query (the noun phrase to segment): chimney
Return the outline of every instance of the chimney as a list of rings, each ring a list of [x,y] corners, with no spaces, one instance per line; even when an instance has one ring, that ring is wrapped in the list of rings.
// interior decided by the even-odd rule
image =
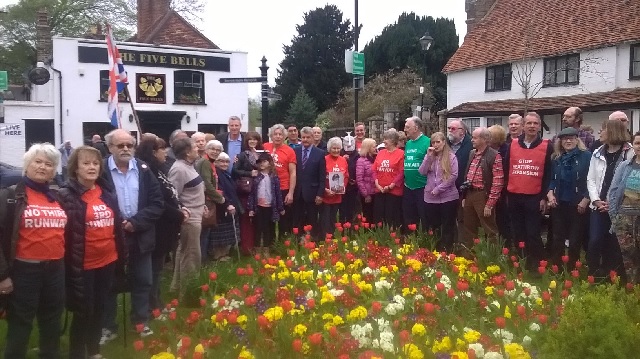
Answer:
[[[165,15],[170,11],[171,0],[137,0],[137,39],[140,41],[148,36],[154,29],[154,25]]]
[[[465,21],[467,25],[467,34],[471,32],[480,21],[486,16],[493,6],[497,0],[465,0],[465,10],[467,14],[467,20]]]
[[[47,10],[43,8],[37,11],[36,26],[36,48],[37,62],[41,62],[46,63],[48,59],[51,59],[52,55],[52,45],[51,30],[48,21],[49,19]]]

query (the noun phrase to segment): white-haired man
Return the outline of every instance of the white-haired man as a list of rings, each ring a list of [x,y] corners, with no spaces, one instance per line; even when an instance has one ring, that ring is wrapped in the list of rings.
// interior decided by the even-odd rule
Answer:
[[[403,225],[405,229],[411,224],[417,224],[422,223],[422,228],[426,228],[427,224],[424,197],[424,189],[427,181],[426,177],[419,173],[418,170],[423,161],[431,142],[429,137],[423,133],[423,124],[420,118],[414,116],[406,119],[404,129],[407,139],[405,146],[404,169],[404,187],[402,204],[403,210]]]

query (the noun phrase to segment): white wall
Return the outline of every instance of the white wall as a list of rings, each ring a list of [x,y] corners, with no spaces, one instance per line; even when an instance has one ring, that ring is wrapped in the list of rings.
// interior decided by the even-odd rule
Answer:
[[[225,57],[230,58],[230,72],[203,71],[205,75],[205,105],[174,105],[173,73],[179,69],[158,67],[125,66],[130,82],[128,87],[132,98],[135,100],[136,86],[136,73],[166,74],[166,104],[134,104],[137,111],[186,111],[192,122],[181,121],[182,129],[186,131],[196,131],[199,124],[226,124],[230,115],[244,117],[243,128],[248,128],[248,84],[220,84],[219,79],[225,77],[247,77],[247,54],[242,52],[230,52],[161,47],[139,44],[117,44],[120,51],[131,50]],[[62,93],[63,101],[62,121],[64,139],[76,144],[82,144],[82,122],[109,122],[106,102],[100,102],[99,71],[109,69],[107,64],[78,63],[78,46],[106,47],[106,43],[89,40],[53,37],[53,66],[62,72],[63,89]],[[120,103],[123,128],[127,130],[137,130],[135,123],[127,120],[132,111],[129,103]],[[52,79],[57,80],[57,76],[52,72]],[[56,131],[58,131],[58,122],[56,121]],[[56,120],[59,116],[56,109]],[[56,133],[56,139],[60,138]]]
[[[0,161],[16,166],[22,167],[23,163],[22,161],[23,155],[26,150],[25,145],[25,119],[41,120],[49,120],[54,119],[54,108],[52,104],[47,104],[23,101],[4,101],[5,123],[0,124],[0,129],[15,124],[20,125],[20,135],[13,133],[9,136],[0,130]]]
[[[625,46],[611,47],[580,52],[580,67],[579,84],[566,86],[543,87],[535,97],[552,97],[611,91],[619,87],[635,87],[640,86],[640,80],[629,81],[629,45]],[[485,92],[485,68],[473,69],[448,74],[447,99],[447,108],[452,108],[463,103],[489,101],[520,98],[524,98],[521,87],[517,84],[515,77],[518,70],[516,64],[512,62],[512,83],[511,90],[505,91]],[[544,71],[544,59],[525,62],[517,62],[522,66],[529,65],[534,67],[531,79],[531,84],[542,83]]]

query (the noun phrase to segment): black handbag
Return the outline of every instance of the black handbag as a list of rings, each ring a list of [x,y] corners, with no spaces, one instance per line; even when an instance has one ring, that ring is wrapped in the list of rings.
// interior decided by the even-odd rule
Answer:
[[[250,194],[252,189],[252,178],[250,177],[240,177],[235,181],[237,193],[240,194]]]

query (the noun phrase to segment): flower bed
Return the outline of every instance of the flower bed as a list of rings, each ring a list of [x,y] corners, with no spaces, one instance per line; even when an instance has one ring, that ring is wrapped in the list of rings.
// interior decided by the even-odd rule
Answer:
[[[184,312],[175,300],[167,305],[168,313],[154,313],[154,336],[135,342],[136,349],[147,351],[153,359],[186,358],[416,358],[485,358],[534,358],[546,332],[556,327],[566,303],[592,289],[593,278],[583,281],[585,270],[579,262],[571,273],[542,261],[539,271],[542,277],[531,284],[523,279],[523,262],[513,253],[496,245],[477,240],[473,251],[475,258],[470,260],[450,254],[432,252],[418,245],[433,244],[432,236],[410,235],[403,242],[386,228],[346,224],[337,226],[335,235],[319,245],[309,241],[300,246],[289,240],[282,242],[283,257],[262,258],[258,255],[245,266],[237,268],[238,282],[223,293],[218,290],[223,279],[214,271],[201,286],[200,307]]]

